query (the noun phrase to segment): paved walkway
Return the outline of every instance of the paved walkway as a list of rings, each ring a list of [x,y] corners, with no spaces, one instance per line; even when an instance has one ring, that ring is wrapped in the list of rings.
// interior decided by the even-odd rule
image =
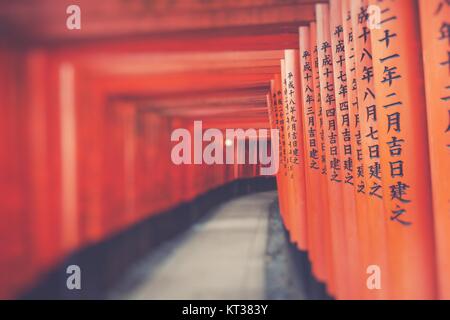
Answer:
[[[267,279],[273,279],[278,277],[267,277],[267,270],[274,270],[286,267],[282,265],[274,268],[270,263],[274,255],[268,255],[269,241],[268,233],[270,220],[270,206],[275,202],[276,192],[263,192],[238,198],[220,205],[198,223],[176,238],[164,244],[136,265],[112,294],[110,298],[129,299],[263,299],[274,296],[267,292],[268,288]],[[297,292],[292,296],[283,295],[279,298],[301,298],[301,293]],[[281,287],[270,285],[271,288]],[[292,284],[291,278],[288,282]],[[285,287],[287,293],[289,288]]]

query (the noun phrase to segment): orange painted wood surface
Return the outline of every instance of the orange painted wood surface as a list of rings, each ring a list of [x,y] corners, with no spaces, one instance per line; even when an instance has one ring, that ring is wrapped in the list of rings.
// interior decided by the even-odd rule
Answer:
[[[295,204],[295,209],[293,223],[298,231],[298,247],[301,251],[309,249],[308,238],[311,223],[309,220],[306,204],[307,200],[305,182],[305,151],[303,137],[304,128],[303,127],[301,107],[302,96],[299,76],[300,72],[299,55],[299,50],[290,49],[285,51],[285,79],[286,83],[285,100],[287,103],[286,113],[289,115],[286,118],[288,127],[290,148],[289,157],[289,162],[292,167],[295,190],[293,197],[296,199]]]
[[[328,193],[332,241],[332,247],[333,265],[335,269],[336,292],[336,296],[340,298],[348,297],[348,255],[345,225],[345,212],[342,183],[343,179],[341,160],[339,152],[339,144],[337,127],[336,110],[334,83],[330,26],[330,15],[329,6],[325,4],[318,4],[316,7],[317,31],[317,46],[318,54],[320,87],[326,158],[328,183]]]
[[[210,1],[206,3],[163,0],[150,4],[135,0],[124,6],[119,0],[83,1],[83,30],[69,31],[65,27],[64,3],[45,0],[24,3],[0,2],[0,113],[0,233],[5,240],[0,245],[0,298],[17,297],[32,287],[52,268],[78,250],[95,245],[143,221],[194,200],[227,183],[260,175],[260,164],[174,164],[171,159],[171,132],[182,127],[193,137],[194,121],[202,120],[203,130],[215,128],[222,132],[228,128],[279,129],[279,170],[276,175],[280,213],[289,241],[310,258],[313,277],[325,283],[328,294],[338,299],[429,299],[450,297],[449,181],[448,140],[449,123],[448,96],[449,75],[448,0],[308,0],[294,1],[256,0]],[[370,271],[375,267],[381,271],[381,288],[370,288]],[[248,159],[250,150],[239,150],[236,140],[227,150],[234,150],[234,161],[243,155]],[[255,142],[255,136],[246,136],[241,142]],[[191,144],[191,155],[199,151]]]
[[[309,27],[299,27],[299,33],[300,79],[302,90],[302,106],[301,111],[304,131],[303,138],[305,149],[305,179],[307,196],[308,226],[310,231],[308,235],[308,242],[312,264],[312,268],[317,278],[324,282],[327,278],[327,253],[325,248],[327,244],[325,236],[327,232],[325,226],[327,222],[326,209],[323,199],[319,196],[322,181],[321,168],[319,132],[319,124],[316,122],[318,109],[316,105],[316,94],[313,79],[314,76],[312,63],[313,64],[310,33],[311,31]]]
[[[363,180],[357,188],[357,192],[366,194],[367,210],[362,225],[367,236],[366,249],[363,253],[364,271],[371,266],[376,266],[383,270],[388,270],[387,258],[389,249],[386,236],[386,225],[387,221],[382,199],[383,195],[380,145],[379,140],[379,131],[378,122],[380,118],[378,105],[375,99],[376,95],[371,40],[371,31],[367,24],[368,19],[367,14],[368,1],[360,0],[352,0],[351,7],[351,21],[354,34],[354,42],[356,61],[356,72],[360,130],[361,136],[361,152],[357,155],[363,165],[357,169]],[[389,272],[382,272],[381,281],[381,289],[371,290],[364,284],[364,296],[371,299],[386,298],[389,291]]]
[[[423,76],[419,37],[418,14],[416,6],[404,1],[369,1],[369,4],[381,6],[381,13],[380,29],[373,28],[371,35],[374,79],[378,117],[378,128],[382,178],[383,198],[387,228],[387,240],[389,259],[389,298],[433,299],[437,297],[436,284],[433,218],[429,165],[425,101],[425,91],[423,85]]]
[[[342,200],[344,207],[344,211],[343,215],[345,227],[345,236],[347,240],[347,248],[348,274],[352,276],[348,277],[349,287],[348,298],[358,297],[357,286],[359,278],[352,275],[358,274],[359,268],[359,257],[358,234],[356,212],[354,187],[354,175],[352,163],[353,162],[352,153],[352,140],[350,120],[350,108],[348,100],[348,92],[346,62],[343,25],[341,0],[330,0],[330,22],[329,26],[331,39],[331,55],[334,79],[335,106],[336,116],[336,137],[338,141],[340,168],[342,175],[341,186],[342,184]]]
[[[450,46],[449,29],[450,3],[443,1],[424,1],[420,0],[419,5],[424,72],[424,79],[426,98],[426,111],[428,123],[428,137],[432,186],[434,229],[436,245],[439,291],[439,299],[450,299],[450,249],[450,164],[449,158],[450,138],[450,111],[448,102],[450,98],[450,65],[449,58]]]

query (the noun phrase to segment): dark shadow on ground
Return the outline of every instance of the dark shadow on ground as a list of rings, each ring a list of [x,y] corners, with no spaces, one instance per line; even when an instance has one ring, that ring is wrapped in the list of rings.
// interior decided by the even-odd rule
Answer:
[[[333,299],[325,292],[325,285],[317,281],[311,273],[311,265],[308,257],[307,252],[301,251],[293,244],[289,242],[289,234],[283,225],[279,211],[278,201],[276,200],[270,205],[269,212],[269,216],[266,261],[266,293],[267,299],[286,300],[311,299],[326,300]]]

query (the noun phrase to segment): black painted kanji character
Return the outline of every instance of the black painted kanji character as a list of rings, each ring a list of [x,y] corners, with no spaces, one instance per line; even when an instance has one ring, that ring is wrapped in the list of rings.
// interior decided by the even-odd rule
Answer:
[[[337,78],[342,82],[346,82],[347,80],[346,74],[342,69],[341,71],[340,69],[339,74]]]
[[[379,162],[374,162],[373,164],[369,166],[370,177],[373,177],[378,179],[379,181],[381,178],[381,166]]]
[[[343,101],[342,103],[341,101],[339,106],[341,111],[347,111],[348,109],[348,101]]]
[[[402,151],[402,144],[404,141],[404,139],[399,139],[395,136],[392,136],[391,141],[388,141],[387,144],[389,147],[391,157],[392,156],[400,156]]]
[[[437,8],[436,9],[434,15],[438,15],[441,11],[442,9],[445,5],[450,6],[450,0],[442,0],[444,1],[440,1]]]
[[[375,95],[372,90],[369,89],[371,88],[366,88],[364,95],[364,102],[369,95],[373,98],[375,98]]]
[[[304,65],[304,71],[307,72],[312,72],[311,65],[307,60]]]
[[[323,74],[327,79],[331,74],[332,76],[332,70],[331,70],[327,67],[326,67],[324,72]]]
[[[389,162],[390,166],[390,174],[392,178],[396,177],[398,176],[403,177],[404,174],[403,169],[403,161],[401,160],[400,160],[392,162],[392,161]]]
[[[365,194],[365,186],[364,181],[361,180],[359,184],[357,186],[357,192],[360,193]]]
[[[400,181],[398,181],[397,184],[392,185],[388,188],[390,188],[390,192],[391,200],[392,200],[396,199],[403,203],[408,203],[412,200],[404,199],[405,194],[406,196],[406,192],[410,187],[410,186]]]
[[[331,48],[331,45],[326,41],[322,43],[321,48],[322,51],[325,52],[327,51],[327,49]]]
[[[344,42],[343,40],[339,40],[335,48],[335,53],[344,53],[345,51],[345,47]]]
[[[326,90],[330,92],[331,90],[332,92],[334,88],[332,83],[327,81],[325,87]]]
[[[358,23],[361,24],[362,24],[368,20],[369,15],[367,11],[367,7],[363,6],[360,7],[360,12],[358,14]]]
[[[389,60],[396,58],[400,58],[400,55],[396,53],[389,55],[382,58],[380,58],[380,62],[383,63]]]
[[[346,16],[346,21],[350,21],[351,19],[351,12],[352,11],[348,10]]]
[[[353,162],[351,157],[349,157],[345,160],[344,161],[344,169],[348,171],[353,171]]]
[[[344,183],[351,185],[355,184],[353,182],[353,175],[351,174],[352,173],[347,171],[345,177]]]
[[[390,38],[398,37],[396,33],[390,33],[390,29],[385,29],[384,32],[384,37],[378,40],[380,42],[385,42],[385,43],[386,48],[389,48],[390,40]]]
[[[357,82],[356,78],[353,78],[352,83],[352,89],[353,91],[357,90]],[[357,95],[355,95],[355,99],[357,99]],[[356,69],[351,69],[354,70]]]
[[[450,24],[446,22],[443,22],[439,30],[440,35],[438,39],[441,40],[447,39],[450,45]]]
[[[382,197],[382,193],[381,195],[382,190],[382,186],[378,183],[375,180],[374,182],[370,188],[370,190],[369,195],[377,197],[381,199]]]
[[[339,39],[341,36],[342,31],[343,33],[343,26],[341,25],[337,25],[339,26],[336,26],[334,34],[335,36],[336,34]]]
[[[311,77],[310,73],[305,72],[304,80],[305,79],[307,81],[309,81]]]
[[[340,160],[338,158],[334,157],[330,162],[330,168],[337,170],[341,169],[340,168]]]
[[[392,127],[396,132],[400,132],[401,131],[400,126],[400,113],[398,112],[394,112],[396,113],[389,114],[387,115],[388,121],[388,134],[390,131]]]
[[[318,170],[319,168],[318,162],[316,160],[312,159],[310,163],[310,168],[313,169]]]
[[[334,119],[330,119],[328,123],[329,127],[329,130],[336,130],[336,121]]]
[[[340,54],[342,55],[339,55],[339,59],[337,60],[336,61],[337,65],[338,63],[340,67],[342,67],[344,62],[345,62],[345,58],[344,55]]]
[[[391,16],[389,17],[384,19],[380,21],[380,25],[381,25],[387,22],[394,20],[398,19],[397,18],[396,16]],[[383,14],[391,10],[389,9],[391,8],[387,8],[383,10],[382,11]]]
[[[364,43],[366,43],[369,35],[370,35],[370,30],[365,25],[362,29],[363,33],[361,35],[360,34],[358,38],[362,38],[364,39]]]
[[[373,68],[371,65],[370,67],[364,66],[363,71],[363,75],[362,80],[367,80],[367,81],[369,84],[374,75],[373,72]]]
[[[346,114],[342,114],[341,121],[342,119],[342,126],[344,126],[348,127],[350,124],[349,119],[349,115],[348,113]]]
[[[361,165],[357,167],[357,177],[360,178],[364,177],[364,167]]]
[[[361,145],[361,131],[359,128],[355,133],[355,139],[358,145]],[[357,114],[355,114],[355,121],[357,125],[359,122],[359,115]]]
[[[352,153],[351,144],[345,144],[344,147],[344,155],[351,155]]]
[[[377,121],[376,105],[373,104],[366,107],[367,116],[367,120],[365,121],[369,121],[371,118],[373,121]]]
[[[329,104],[327,105],[331,105],[335,100],[334,94],[331,94],[327,93],[326,97],[325,102]]]
[[[363,156],[362,149],[358,149],[357,152],[357,159],[358,161],[362,161],[363,160]]]
[[[338,179],[339,175],[337,171],[335,170],[333,170],[331,175],[330,180],[334,182],[339,182],[337,183],[342,182],[340,181],[342,180]]]
[[[401,78],[401,75],[396,74],[397,67],[391,67],[385,66],[384,68],[383,75],[384,73],[383,79],[381,82],[383,83],[388,82],[390,87],[392,84],[393,80]]]
[[[371,138],[373,140],[378,140],[378,135],[377,137],[378,132],[379,131],[372,126],[369,126],[369,128],[370,132],[366,135],[367,138]]]
[[[450,71],[450,51],[448,51],[447,54],[447,60],[440,63],[441,66],[449,65],[449,73]]]
[[[365,48],[363,48],[363,53],[362,51],[360,62],[362,62],[367,55],[372,61],[372,56],[370,52]]]
[[[406,213],[406,210],[397,205],[397,209],[395,210],[391,210],[392,214],[392,215],[390,218],[391,221],[396,221],[400,223],[405,226],[408,226],[412,224],[412,222],[406,221],[400,219],[401,216]]]
[[[379,158],[379,145],[377,144],[369,146],[368,147],[369,152],[369,156],[371,159],[375,158]]]
[[[338,94],[344,97],[347,95],[348,91],[347,85],[341,84]]]
[[[330,132],[329,136],[329,140],[330,144],[336,144],[337,140],[337,136],[335,132],[333,131],[331,132]]]
[[[394,101],[394,102],[383,105],[384,108],[389,108],[395,106],[399,106],[403,104],[402,101],[398,100],[399,101]],[[389,94],[385,97],[389,98],[393,96],[397,96],[396,95],[395,93],[390,93],[392,94]]]

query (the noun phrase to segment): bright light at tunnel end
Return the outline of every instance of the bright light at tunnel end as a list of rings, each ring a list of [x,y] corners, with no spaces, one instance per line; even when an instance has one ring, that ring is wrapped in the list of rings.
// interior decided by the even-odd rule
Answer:
[[[209,128],[203,131],[203,121],[194,121],[193,130],[185,128],[180,128],[174,129],[171,135],[171,142],[178,142],[172,147],[171,154],[171,160],[175,165],[190,164],[204,164],[208,165],[229,164],[260,164],[260,175],[273,175],[277,173],[279,168],[279,129],[258,129],[250,128],[244,129],[240,128],[228,129]]]
[[[233,141],[229,139],[225,139],[224,144],[225,142],[225,146],[230,147],[233,145]]]

